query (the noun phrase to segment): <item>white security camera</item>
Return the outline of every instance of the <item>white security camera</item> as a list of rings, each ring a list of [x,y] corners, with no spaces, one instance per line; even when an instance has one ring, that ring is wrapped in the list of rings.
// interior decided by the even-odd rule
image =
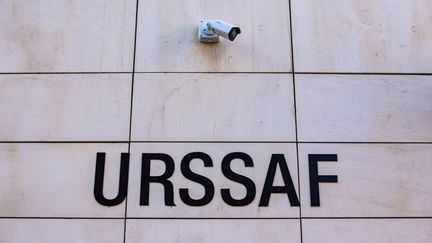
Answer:
[[[222,21],[220,20],[214,20],[206,21],[202,20],[200,23],[198,31],[198,37],[201,43],[214,43],[219,42],[219,36],[223,36],[221,37],[231,40],[229,41],[234,41],[237,35],[241,33],[241,31],[239,27]]]

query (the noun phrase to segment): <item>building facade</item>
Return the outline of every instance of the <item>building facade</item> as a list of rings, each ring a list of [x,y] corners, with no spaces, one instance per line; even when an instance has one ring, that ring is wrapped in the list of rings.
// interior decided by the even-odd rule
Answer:
[[[0,242],[185,242],[288,242],[292,243],[377,242],[432,242],[432,2],[428,0],[322,0],[236,0],[109,0],[40,0],[34,1],[0,0]],[[199,43],[197,30],[200,20],[220,19],[240,26],[241,34],[232,42],[225,39],[213,44]]]

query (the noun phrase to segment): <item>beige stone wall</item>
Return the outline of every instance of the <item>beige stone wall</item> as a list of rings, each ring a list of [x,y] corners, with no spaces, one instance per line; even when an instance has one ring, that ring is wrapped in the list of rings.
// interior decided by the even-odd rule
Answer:
[[[328,242],[381,243],[432,242],[432,55],[432,2],[428,0],[247,0],[66,0],[0,0],[0,242],[169,242],[322,243]],[[165,206],[163,186],[150,185],[150,206],[140,206],[141,153],[165,153],[173,158],[176,167],[172,178],[176,207]],[[301,205],[293,207],[285,194],[273,194],[268,207],[260,207],[259,203],[272,154],[283,154]],[[253,159],[254,167],[247,167],[237,158],[232,165],[233,171],[252,179],[256,187],[256,196],[248,206],[234,207],[224,203],[220,190],[229,187],[234,198],[242,198],[247,193],[243,186],[226,178],[221,171],[221,160],[231,152],[244,152]],[[185,204],[179,196],[179,188],[188,188],[192,198],[200,198],[205,193],[202,186],[185,178],[180,170],[182,158],[190,152],[204,152],[211,157],[214,166],[205,168],[199,158],[192,161],[191,170],[211,179],[215,189],[214,198],[205,206],[193,207]],[[128,197],[116,206],[106,207],[97,202],[93,193],[97,152],[106,152],[103,194],[110,199],[118,194],[121,153],[130,153]],[[236,24],[243,30],[234,42],[223,39],[217,44],[202,44],[196,39],[199,20],[216,18]],[[338,183],[319,183],[321,206],[311,207],[309,154],[337,154],[337,161],[319,164],[320,175],[338,175]],[[165,165],[156,163],[151,166],[152,175],[164,174]],[[280,186],[285,184],[278,168],[273,185]]]

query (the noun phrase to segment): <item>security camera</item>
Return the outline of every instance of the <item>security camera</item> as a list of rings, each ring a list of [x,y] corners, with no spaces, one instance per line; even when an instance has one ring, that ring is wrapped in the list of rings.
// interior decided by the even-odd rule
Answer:
[[[226,39],[228,39],[233,42],[237,35],[241,33],[241,31],[239,27],[223,21],[219,20],[214,20],[206,21],[202,20],[200,23],[198,31],[198,37],[201,43],[214,43],[219,42],[219,36],[221,36]]]

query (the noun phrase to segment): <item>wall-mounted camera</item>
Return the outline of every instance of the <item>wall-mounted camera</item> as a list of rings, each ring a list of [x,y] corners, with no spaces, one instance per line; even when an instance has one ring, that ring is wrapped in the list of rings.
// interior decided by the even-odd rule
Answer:
[[[229,23],[219,20],[211,20],[207,21],[201,20],[198,30],[198,37],[200,42],[205,43],[215,43],[219,42],[219,35],[226,39],[233,41],[241,31],[239,27]]]

